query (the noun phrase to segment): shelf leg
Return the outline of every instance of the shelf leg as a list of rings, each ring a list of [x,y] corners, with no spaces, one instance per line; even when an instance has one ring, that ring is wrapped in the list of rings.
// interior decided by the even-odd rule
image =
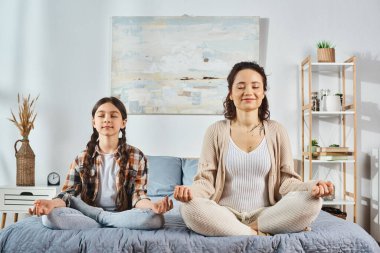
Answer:
[[[18,213],[14,213],[14,222],[16,223],[18,220]]]
[[[5,226],[6,219],[7,213],[3,212],[2,215],[1,229],[3,229]]]

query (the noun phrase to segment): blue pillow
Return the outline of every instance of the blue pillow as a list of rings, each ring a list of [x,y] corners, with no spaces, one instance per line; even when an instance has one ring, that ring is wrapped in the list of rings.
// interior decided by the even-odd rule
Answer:
[[[182,181],[183,185],[191,185],[194,177],[197,172],[198,168],[198,160],[200,159],[194,158],[182,158],[182,170],[183,174]]]
[[[181,159],[176,157],[166,156],[147,156],[148,164],[148,175],[147,192],[148,196],[161,196],[172,195],[176,185],[182,185],[182,178]]]

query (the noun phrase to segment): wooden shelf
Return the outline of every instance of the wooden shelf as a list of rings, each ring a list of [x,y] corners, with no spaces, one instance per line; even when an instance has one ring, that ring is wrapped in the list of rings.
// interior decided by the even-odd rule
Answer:
[[[312,62],[311,64],[312,72],[337,72],[341,71],[343,67],[351,67],[355,65],[352,63],[326,63]],[[304,66],[304,70],[308,70],[309,65],[307,64],[305,65]]]
[[[345,115],[353,115],[356,113],[353,111],[312,111],[311,114],[313,116],[325,117],[329,117]],[[308,111],[307,111],[305,112],[305,116],[307,116],[311,113]]]
[[[355,160],[351,159],[343,160],[333,160],[329,161],[323,160],[318,160],[314,159],[313,161],[312,159],[312,163],[355,163]],[[305,161],[309,162],[309,159],[305,158]]]
[[[333,199],[335,200],[323,200],[323,205],[327,206],[338,205],[355,205],[355,201],[351,200],[337,199]]]
[[[301,140],[301,150],[308,150],[301,153],[301,172],[303,180],[311,180],[315,174],[313,171],[316,168],[324,170],[338,166],[320,166],[323,165],[336,164],[340,166],[339,174],[341,178],[335,182],[341,185],[342,190],[336,197],[341,199],[336,199],[331,201],[327,200],[322,203],[325,205],[340,205],[344,206],[351,205],[353,209],[353,221],[356,222],[357,211],[356,203],[357,175],[357,115],[356,111],[357,107],[356,95],[356,57],[352,57],[343,62],[335,63],[312,62],[310,55],[302,61],[300,69],[301,85],[301,131],[302,135]],[[337,87],[342,95],[342,111],[312,111],[311,92],[318,87],[319,78],[312,78],[319,75],[329,77],[328,81],[335,85],[330,88]],[[344,158],[339,160],[321,160],[313,159],[312,155],[306,147],[311,144],[313,134],[319,139],[324,139],[326,132],[323,128],[314,130],[315,124],[328,126],[327,131],[329,136],[333,135],[336,136],[333,142],[343,146],[349,145],[351,149],[350,155],[345,155],[333,157],[323,157],[333,159]],[[352,178],[353,182],[353,191],[350,195],[346,194],[348,185],[352,183],[348,180]],[[336,128],[330,129],[331,124],[338,125],[339,131]],[[347,172],[347,168],[353,168],[352,174]],[[351,96],[349,101],[346,101],[348,93]],[[350,200],[344,200],[347,196]],[[329,133],[334,130],[336,133]],[[338,79],[337,84],[334,79]],[[348,120],[351,124],[346,124]]]

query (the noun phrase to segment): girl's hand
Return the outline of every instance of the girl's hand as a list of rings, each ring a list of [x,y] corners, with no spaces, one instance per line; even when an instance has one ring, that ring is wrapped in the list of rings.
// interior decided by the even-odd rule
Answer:
[[[52,200],[48,200],[38,199],[39,200],[35,200],[33,208],[29,208],[29,214],[32,215],[38,215],[36,216],[46,215],[50,213],[55,207],[55,205],[53,201]]]
[[[312,191],[312,196],[318,198],[318,197],[322,197],[327,196],[333,194],[334,190],[334,186],[332,182],[328,181],[327,182],[323,181],[320,181],[316,184],[318,185],[313,186]]]
[[[174,194],[174,198],[179,201],[184,202],[188,202],[193,199],[192,192],[191,193],[191,188],[187,186],[182,185],[178,185],[175,187]]]
[[[166,196],[161,200],[158,201],[154,203],[153,202],[152,211],[158,214],[162,214],[172,209],[173,207],[173,201],[167,196]]]

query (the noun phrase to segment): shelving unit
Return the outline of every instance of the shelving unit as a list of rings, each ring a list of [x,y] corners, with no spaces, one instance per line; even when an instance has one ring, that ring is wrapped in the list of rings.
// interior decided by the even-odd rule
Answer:
[[[336,199],[332,200],[324,201],[324,205],[335,205],[340,206],[345,212],[347,206],[353,206],[353,221],[356,222],[356,189],[357,185],[356,181],[357,159],[357,145],[356,141],[357,131],[356,94],[356,58],[352,57],[341,63],[316,63],[311,61],[311,57],[309,56],[301,62],[301,87],[302,121],[302,153],[302,169],[301,173],[304,180],[309,180],[313,179],[313,169],[319,166],[332,167],[337,167],[342,180],[339,184],[340,192],[336,192]],[[331,135],[332,127],[324,132],[319,130],[319,125],[321,121],[330,121],[334,121],[331,125],[336,125],[340,130],[334,137],[338,136],[340,147],[346,147],[349,145],[350,151],[352,151],[352,159],[327,161],[323,160],[309,159],[312,155],[312,150],[307,147],[312,147],[313,134],[320,138],[327,132]],[[312,111],[312,92],[319,91],[320,85],[319,76],[328,76],[328,81],[323,85],[336,90],[343,94],[342,101],[342,111]],[[351,169],[353,186],[347,184],[348,169]],[[352,85],[349,87],[347,75],[349,71],[352,76]],[[334,79],[339,84],[332,84]],[[332,182],[336,185],[339,182]],[[348,186],[352,188],[350,192]],[[347,123],[350,120],[351,125]],[[350,96],[350,101],[347,97]]]

